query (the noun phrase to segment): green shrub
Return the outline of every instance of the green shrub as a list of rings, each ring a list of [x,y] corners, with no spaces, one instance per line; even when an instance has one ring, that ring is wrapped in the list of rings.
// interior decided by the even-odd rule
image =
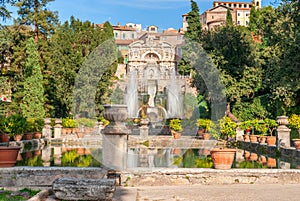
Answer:
[[[69,118],[66,118],[62,119],[62,126],[65,128],[74,128],[78,127],[78,126],[77,122],[73,119]]]
[[[85,127],[93,128],[95,126],[96,122],[96,120],[92,119],[84,118],[80,118],[76,120],[77,125],[83,125]]]
[[[170,121],[170,125],[169,125],[171,129],[173,129],[175,131],[182,131],[181,120],[179,119],[171,119]]]

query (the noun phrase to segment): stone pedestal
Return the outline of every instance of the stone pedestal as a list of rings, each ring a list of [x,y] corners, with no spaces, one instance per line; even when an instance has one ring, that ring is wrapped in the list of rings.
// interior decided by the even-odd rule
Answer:
[[[45,118],[44,121],[44,128],[42,130],[42,135],[43,137],[48,139],[52,138],[52,126],[50,125],[51,123],[51,119],[49,118]]]
[[[102,144],[103,148],[102,153],[103,154],[102,163],[106,168],[117,170],[123,170],[127,168],[127,153],[128,145],[127,147],[128,135],[130,132],[126,127],[124,122],[127,118],[128,114],[126,105],[105,105],[104,118],[111,122],[110,124],[103,129],[102,134],[102,140],[103,138]]]
[[[278,147],[286,148],[290,148],[290,135],[291,129],[290,129],[285,125],[288,125],[288,117],[284,116],[278,116],[276,120],[276,121],[278,124],[278,128],[276,129],[277,135],[277,141]]]
[[[148,140],[149,130],[148,123],[149,125],[149,120],[147,119],[141,119],[141,125],[143,126],[139,127],[140,131],[140,139],[143,140]]]
[[[114,134],[116,135],[111,135],[103,134],[102,137],[103,150],[102,153],[102,162],[104,166],[110,169],[119,170],[123,170],[127,168],[127,135],[120,135]]]
[[[62,125],[62,120],[61,119],[57,119],[55,120],[54,133],[54,138],[57,138],[55,139],[60,138],[61,138],[62,131],[62,127],[61,123]]]

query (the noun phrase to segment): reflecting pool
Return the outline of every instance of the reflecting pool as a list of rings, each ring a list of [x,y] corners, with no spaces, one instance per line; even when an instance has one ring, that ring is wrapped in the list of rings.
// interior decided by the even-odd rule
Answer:
[[[213,168],[213,165],[209,149],[193,149],[171,148],[150,148],[144,146],[136,148],[129,148],[127,156],[127,168],[134,168],[140,167],[147,168],[154,168],[158,167],[165,168]],[[19,154],[16,166],[42,166],[81,167],[101,167],[102,155],[102,149],[96,148],[73,148],[51,147],[44,147],[44,149],[32,151],[25,151]],[[289,159],[285,159],[273,156],[262,155],[252,152],[246,150],[238,149],[235,158],[232,168],[270,168],[291,169],[300,168],[300,162]]]

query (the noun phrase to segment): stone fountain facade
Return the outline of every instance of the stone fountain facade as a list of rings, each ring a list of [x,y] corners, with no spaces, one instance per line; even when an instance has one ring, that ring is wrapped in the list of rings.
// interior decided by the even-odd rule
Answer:
[[[189,76],[182,76],[178,75],[177,63],[180,59],[182,40],[168,42],[160,40],[156,37],[155,33],[148,34],[140,38],[142,39],[129,45],[128,58],[128,63],[126,66],[126,74],[122,76],[122,78],[118,85],[123,91],[128,93],[130,79],[134,79],[137,83],[137,89],[139,98],[139,102],[136,116],[129,116],[129,118],[137,117],[141,114],[142,106],[147,106],[146,114],[150,121],[151,122],[160,122],[168,118],[184,118],[183,113],[183,98],[185,93],[189,93],[196,94],[196,90],[189,86],[191,80]],[[174,82],[178,92],[175,96],[179,99],[178,103],[172,104],[180,107],[178,113],[172,116],[168,115],[170,109],[167,105],[168,99],[168,91],[170,91],[170,82]],[[131,73],[135,74],[135,78],[132,78]],[[130,90],[130,95],[133,93]]]

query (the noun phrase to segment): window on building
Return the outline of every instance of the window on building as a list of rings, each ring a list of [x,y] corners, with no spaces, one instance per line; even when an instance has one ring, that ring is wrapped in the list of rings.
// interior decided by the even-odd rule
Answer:
[[[242,8],[242,4],[239,4],[239,7]]]
[[[259,7],[259,2],[256,2],[256,6]]]
[[[115,33],[115,37],[118,38],[118,33]]]
[[[126,39],[126,35],[127,34],[123,33],[123,39]]]
[[[154,26],[153,28],[152,26],[151,31],[155,31],[156,30]]]
[[[240,13],[238,13],[238,16],[240,16]]]
[[[246,13],[247,18],[249,15],[249,13]]]
[[[238,21],[237,24],[240,25],[240,21]]]
[[[250,22],[246,21],[246,25],[249,25],[249,23]]]
[[[134,39],[135,38],[135,34],[133,32],[132,34],[132,39]]]
[[[236,4],[234,4],[234,7],[236,7]]]
[[[233,6],[231,5],[233,4],[228,4],[229,7]]]
[[[211,16],[212,19],[214,19],[214,16]]]

